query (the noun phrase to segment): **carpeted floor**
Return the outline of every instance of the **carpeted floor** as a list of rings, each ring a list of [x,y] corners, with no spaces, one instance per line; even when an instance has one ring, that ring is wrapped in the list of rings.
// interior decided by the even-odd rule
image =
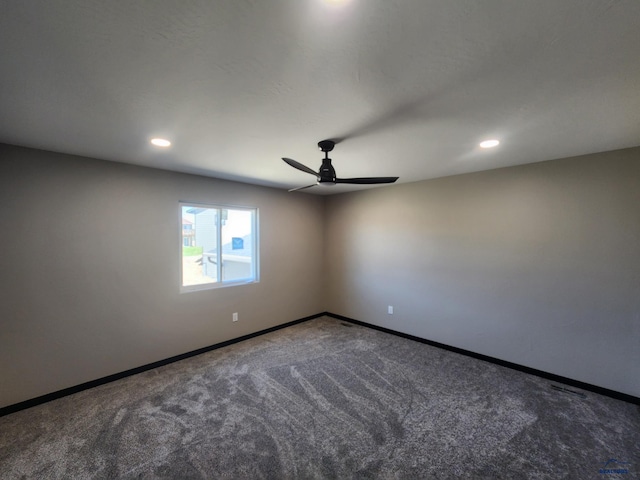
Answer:
[[[583,397],[553,388],[547,380],[363,327],[328,318],[319,318],[0,418],[0,478],[5,479],[153,478],[262,479],[380,478],[419,479],[469,478],[474,479],[543,479],[640,478],[640,407],[585,391]]]

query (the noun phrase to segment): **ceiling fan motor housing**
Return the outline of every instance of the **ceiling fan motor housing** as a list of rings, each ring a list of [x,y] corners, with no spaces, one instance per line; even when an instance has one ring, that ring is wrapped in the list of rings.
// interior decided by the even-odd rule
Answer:
[[[336,178],[336,173],[331,163],[331,160],[328,156],[328,152],[332,151],[335,146],[335,142],[331,140],[323,140],[318,142],[318,146],[321,151],[325,153],[325,157],[322,161],[322,164],[319,171],[319,183],[324,184],[335,184]]]
[[[336,178],[336,173],[331,163],[331,159],[327,157],[322,160],[322,164],[319,171],[319,183],[328,183],[335,184]]]

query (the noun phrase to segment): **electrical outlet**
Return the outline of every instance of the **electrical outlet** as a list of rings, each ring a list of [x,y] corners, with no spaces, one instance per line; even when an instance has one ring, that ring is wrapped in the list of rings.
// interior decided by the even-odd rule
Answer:
[[[388,313],[389,315],[393,315],[394,311],[394,307],[391,305],[389,305],[388,308]]]
[[[236,311],[232,316],[232,320],[233,322],[237,322],[238,320],[238,314]]]

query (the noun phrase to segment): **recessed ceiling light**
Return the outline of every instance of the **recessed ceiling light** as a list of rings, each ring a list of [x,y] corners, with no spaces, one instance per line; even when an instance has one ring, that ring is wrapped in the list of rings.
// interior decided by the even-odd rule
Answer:
[[[479,145],[482,148],[492,148],[497,146],[500,144],[499,140],[493,139],[489,139],[491,140],[486,140],[481,142]]]
[[[165,148],[170,146],[171,142],[168,140],[161,138],[154,138],[150,140],[151,143],[156,146]]]

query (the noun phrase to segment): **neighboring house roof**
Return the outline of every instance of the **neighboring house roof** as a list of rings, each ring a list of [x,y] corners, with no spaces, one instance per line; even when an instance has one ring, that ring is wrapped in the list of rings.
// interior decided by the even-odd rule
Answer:
[[[187,210],[186,209],[186,213],[191,214],[198,214],[206,210],[206,208],[194,207]]]

